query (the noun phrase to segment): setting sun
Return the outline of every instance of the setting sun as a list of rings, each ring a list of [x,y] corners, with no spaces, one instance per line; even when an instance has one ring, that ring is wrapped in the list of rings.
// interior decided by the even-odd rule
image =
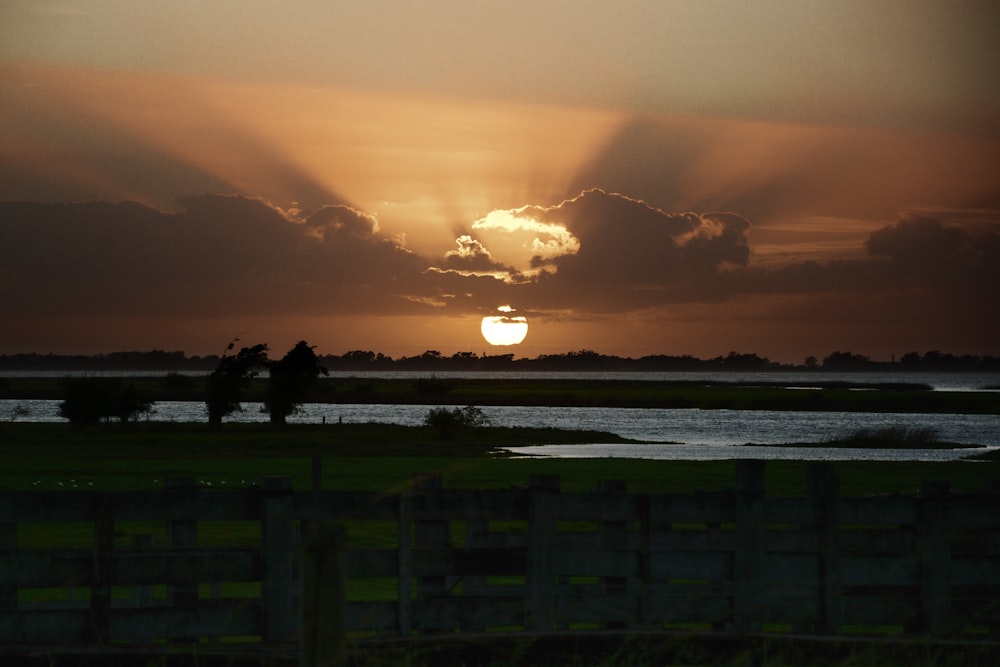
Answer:
[[[522,316],[513,315],[514,310],[508,304],[497,309],[502,314],[484,317],[481,323],[481,332],[486,341],[492,345],[505,346],[520,344],[525,338],[528,331],[528,324],[526,318]]]

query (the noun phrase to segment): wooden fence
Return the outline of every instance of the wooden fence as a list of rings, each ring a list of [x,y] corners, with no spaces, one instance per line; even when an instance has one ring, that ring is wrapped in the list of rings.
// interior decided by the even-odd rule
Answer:
[[[188,480],[171,480],[161,492],[0,492],[0,645],[10,651],[42,646],[248,651],[290,655],[341,650],[346,637],[408,638],[443,633],[687,630],[708,633],[790,632],[829,636],[876,630],[996,641],[1000,634],[1000,493],[995,485],[980,493],[950,493],[947,483],[926,483],[919,494],[842,498],[828,465],[811,466],[807,497],[765,497],[763,462],[739,462],[734,489],[716,492],[629,494],[622,482],[609,482],[590,493],[560,493],[558,477],[535,477],[527,488],[500,490],[443,490],[438,477],[424,478],[402,493],[293,491],[289,478],[266,477],[256,489],[208,490]]]

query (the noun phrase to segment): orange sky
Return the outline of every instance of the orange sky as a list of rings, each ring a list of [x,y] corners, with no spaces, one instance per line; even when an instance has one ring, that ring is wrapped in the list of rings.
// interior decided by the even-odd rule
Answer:
[[[511,351],[523,357],[582,349],[622,355],[756,353],[787,362],[844,348],[880,358],[933,348],[956,353],[1000,354],[1000,87],[993,73],[999,12],[988,2],[769,2],[505,3],[503,7],[441,1],[417,8],[410,3],[243,3],[231,14],[224,3],[174,3],[143,8],[110,0],[6,2],[0,14],[0,293],[5,309],[0,352],[91,352],[159,348],[213,354],[236,334],[283,349],[304,337],[323,354],[370,348],[396,357],[435,350],[497,353],[480,337],[479,319],[508,302],[531,323],[527,340]]]

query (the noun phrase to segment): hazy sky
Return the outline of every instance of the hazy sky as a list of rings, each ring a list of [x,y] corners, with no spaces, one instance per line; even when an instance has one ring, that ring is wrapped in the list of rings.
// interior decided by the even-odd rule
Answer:
[[[754,352],[785,362],[845,349],[883,359],[913,350],[1000,355],[1000,11],[995,2],[867,1],[398,2],[252,1],[4,0],[0,13],[0,352],[95,352],[156,348],[218,353],[234,335],[283,351],[303,337],[325,354],[365,348],[400,357],[432,349],[534,356],[583,349],[622,355]],[[490,348],[479,334],[479,320],[507,303],[530,322],[528,338],[517,348]]]

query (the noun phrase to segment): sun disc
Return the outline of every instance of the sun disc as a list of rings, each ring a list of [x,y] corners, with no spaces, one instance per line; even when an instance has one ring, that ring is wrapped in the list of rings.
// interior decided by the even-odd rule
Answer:
[[[522,316],[512,315],[513,311],[509,306],[503,306],[497,309],[504,314],[483,317],[481,324],[481,332],[485,340],[492,345],[499,346],[506,346],[520,344],[525,338],[528,331],[528,324],[526,318]]]

